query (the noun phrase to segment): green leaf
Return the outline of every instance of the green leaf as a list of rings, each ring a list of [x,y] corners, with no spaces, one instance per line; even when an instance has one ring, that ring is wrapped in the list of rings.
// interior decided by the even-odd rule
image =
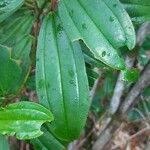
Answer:
[[[84,53],[84,58],[86,63],[92,65],[94,67],[101,68],[105,69],[103,68],[107,68],[107,66],[98,60],[93,57],[92,55],[88,55],[87,53]]]
[[[3,150],[10,150],[9,147],[8,141],[7,140],[5,136],[1,135],[0,136],[0,149]]]
[[[150,86],[149,86],[145,89],[144,90],[142,95],[145,97],[150,97]]]
[[[82,39],[90,50],[96,59],[97,59],[110,66],[111,67],[119,69],[124,69],[125,67],[124,61],[120,58],[117,51],[120,47],[125,46],[126,46],[130,49],[132,49],[135,45],[135,33],[134,28],[130,19],[128,15],[118,0],[87,0],[61,0],[59,3],[59,15],[65,29],[68,35],[72,41]]]
[[[139,101],[138,102],[135,106],[128,114],[128,119],[132,121],[137,121],[142,119],[149,118],[150,110],[150,103],[149,99],[150,95],[150,86],[145,89],[144,90],[140,97]]]
[[[150,49],[150,35],[149,32],[147,36],[146,36],[142,45],[142,47],[145,51],[149,51]]]
[[[26,80],[29,73],[31,67],[30,56],[31,46],[32,48],[33,37],[28,34],[32,31],[31,30],[32,26],[35,19],[35,18],[31,12],[29,11],[23,10],[21,11],[22,12],[18,11],[10,17],[8,18],[0,24],[0,37],[1,35],[0,42],[1,44],[6,45],[12,48],[12,58],[15,59],[19,59],[21,63],[20,66],[22,70],[21,73],[20,77],[18,77],[18,82],[16,82],[15,86],[12,88],[11,93],[15,93],[19,91],[17,90],[20,90]]]
[[[99,75],[94,69],[95,68],[90,67],[92,66],[86,65],[86,70],[88,78],[90,88],[92,88],[96,80],[98,79]]]
[[[1,108],[0,111],[0,133],[5,134],[12,136],[14,136],[14,135],[19,139],[30,139],[38,137],[43,133],[40,129],[41,125],[46,122],[48,121],[49,122],[53,120],[53,116],[49,110],[38,104],[31,102],[18,102],[20,103],[11,104],[4,108]]]
[[[38,7],[39,8],[41,9],[41,7],[42,9],[45,4],[46,6],[46,0],[36,0]]]
[[[0,3],[0,22],[2,22],[4,20],[12,14],[23,5],[24,1],[25,0],[1,0]]]
[[[135,68],[131,69],[126,69],[122,71],[123,75],[123,79],[124,81],[133,82],[137,81],[139,76],[139,70]]]
[[[16,60],[12,59],[11,54],[11,49],[7,47],[0,45],[0,95],[5,95],[9,93],[18,81],[19,78],[21,74],[21,69],[19,65],[19,62]]]
[[[115,83],[116,85],[117,75],[115,70],[115,72],[111,70],[109,70],[104,72],[100,75],[100,79],[99,81],[100,85],[98,86],[97,91],[93,99],[91,106],[92,111],[94,111],[98,116],[103,114],[107,110],[109,106],[109,102],[111,98],[114,91]]]
[[[141,113],[143,113],[141,111],[137,109],[138,110],[133,109],[135,110],[131,110],[128,114],[128,119],[131,121],[136,121],[142,119],[141,115],[139,114]],[[139,112],[140,112],[140,113],[139,113]]]
[[[35,74],[30,74],[30,76],[29,76],[25,86],[27,87],[27,89],[34,91],[36,89],[35,80]]]
[[[23,85],[27,78],[29,74],[29,72],[31,68],[30,53],[32,47],[33,37],[29,35],[24,35],[19,37],[21,38],[17,41],[15,41],[19,44],[15,44],[13,47],[12,53],[12,57],[15,59],[19,59],[21,61],[21,65],[20,66],[22,69],[22,71],[17,84],[16,84],[14,88],[16,92],[17,91],[20,90],[20,89]]]
[[[146,21],[150,21],[150,1],[148,0],[119,0],[121,1],[128,12],[132,19],[132,21],[139,24],[140,23],[142,23]]]
[[[15,46],[13,45],[18,44],[18,40],[20,40],[20,36],[23,36],[25,34],[30,34],[35,18],[31,12],[28,12],[27,14],[26,9],[25,11],[21,12],[23,13],[17,12],[12,16],[10,17],[6,20],[0,24],[0,37],[1,35],[0,42],[1,44],[6,45],[10,47]],[[19,15],[17,14],[19,13]]]
[[[84,54],[84,58],[86,63],[94,67],[100,68],[104,68],[102,69],[107,68],[109,67],[97,59],[95,58],[94,57],[94,56],[89,50],[87,46],[82,42],[80,42],[80,45],[82,50]]]
[[[37,150],[55,150],[53,149],[59,150],[63,150],[64,148],[64,146],[60,143],[58,139],[57,139],[44,127],[43,129],[42,127],[42,132],[43,130],[44,134],[38,138],[34,139],[31,140],[31,142],[35,148]]]
[[[89,104],[88,97],[89,96],[88,89],[88,82],[85,69],[84,58],[78,42],[73,43],[69,40],[64,31],[59,19],[56,15],[50,14],[43,20],[38,40],[37,54],[36,77],[36,85],[39,101],[51,110],[54,115],[55,119],[50,125],[52,133],[57,137],[63,140],[69,141],[79,137],[81,131],[85,124],[86,119],[88,111]]]

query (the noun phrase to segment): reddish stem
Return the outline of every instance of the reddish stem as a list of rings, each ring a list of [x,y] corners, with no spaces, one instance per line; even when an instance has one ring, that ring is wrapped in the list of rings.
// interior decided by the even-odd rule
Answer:
[[[57,8],[59,0],[51,0],[51,11],[55,11]]]

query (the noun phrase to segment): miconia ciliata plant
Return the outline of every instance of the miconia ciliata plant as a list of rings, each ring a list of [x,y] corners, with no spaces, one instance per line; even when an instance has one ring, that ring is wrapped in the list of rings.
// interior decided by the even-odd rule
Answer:
[[[90,107],[91,97],[89,92],[93,87],[95,82],[99,75],[95,68],[105,70],[107,82],[111,80],[110,74],[116,70],[122,72],[122,80],[129,82],[136,82],[139,75],[137,68],[128,68],[125,62],[125,56],[133,51],[136,44],[136,31],[140,24],[150,20],[150,1],[148,0],[66,0],[0,0],[0,106],[1,104],[0,113],[0,142],[5,140],[4,149],[9,150],[7,141],[3,135],[12,136],[22,140],[27,140],[34,145],[34,148],[38,150],[59,150],[63,149],[72,141],[79,138],[84,128]],[[33,85],[31,89],[36,90],[38,101],[28,99],[24,100],[22,95],[26,86],[30,86]],[[30,80],[33,74],[33,83]],[[106,91],[106,85],[104,90]]]

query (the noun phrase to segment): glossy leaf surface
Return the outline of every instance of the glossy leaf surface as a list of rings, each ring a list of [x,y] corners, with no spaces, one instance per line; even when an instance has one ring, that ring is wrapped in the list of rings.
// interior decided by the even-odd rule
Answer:
[[[49,110],[38,104],[30,102],[18,102],[20,103],[11,104],[4,108],[1,108],[0,111],[0,133],[5,134],[7,134],[13,136],[15,135],[18,139],[28,139],[35,138],[39,136],[43,133],[40,129],[42,124],[48,121],[49,122],[53,120],[53,116]]]
[[[143,23],[145,21],[149,21],[150,19],[150,1],[148,0],[120,0],[123,4],[126,9],[131,17],[133,21],[133,22],[138,23]]]
[[[25,0],[1,0],[0,3],[0,22],[1,22],[6,19],[6,18],[12,14],[23,5],[24,1]]]
[[[110,66],[114,68],[120,69],[124,69],[125,66],[123,61],[119,56],[117,52],[118,49],[123,46],[127,46],[130,50],[131,49],[135,46],[135,34],[133,26],[130,19],[128,15],[118,0],[87,0],[61,0],[59,3],[59,15],[63,23],[63,25],[68,35],[72,41],[82,39],[89,48],[95,58]]]
[[[49,14],[43,21],[40,32],[38,40],[37,56],[36,75],[36,81],[37,91],[40,102],[50,109],[54,115],[55,119],[50,126],[53,133],[59,138],[68,141],[78,138],[83,127],[85,123],[89,105],[88,98],[88,84],[85,67],[83,55],[78,42],[72,43],[68,38],[63,29],[58,17],[55,15]]]

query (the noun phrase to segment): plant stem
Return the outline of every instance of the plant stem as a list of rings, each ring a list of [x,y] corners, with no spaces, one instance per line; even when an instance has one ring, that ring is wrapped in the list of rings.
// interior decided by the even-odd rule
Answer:
[[[56,11],[57,7],[59,1],[57,0],[51,0],[51,11]]]

